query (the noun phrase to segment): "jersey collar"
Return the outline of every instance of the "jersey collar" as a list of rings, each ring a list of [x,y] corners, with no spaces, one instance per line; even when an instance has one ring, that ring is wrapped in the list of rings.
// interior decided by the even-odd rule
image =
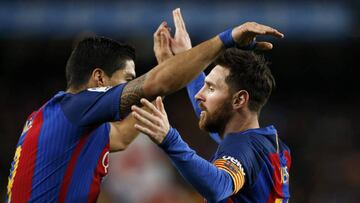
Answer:
[[[259,128],[249,129],[244,131],[231,133],[227,134],[226,136],[233,134],[241,135],[244,134],[253,133],[267,135],[276,135],[277,132],[274,126],[272,125],[268,125],[270,126],[267,126],[263,128]]]

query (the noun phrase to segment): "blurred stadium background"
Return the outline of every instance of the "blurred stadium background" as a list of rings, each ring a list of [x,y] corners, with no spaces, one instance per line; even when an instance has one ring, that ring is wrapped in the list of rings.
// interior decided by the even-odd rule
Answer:
[[[281,138],[292,148],[293,163],[291,173],[291,202],[360,202],[360,196],[360,107],[359,83],[360,9],[360,1],[284,0],[260,1],[117,1],[113,0],[97,1],[71,1],[65,0],[37,1],[1,0],[0,5],[0,80],[2,84],[0,105],[2,109],[0,116],[0,198],[4,199],[6,191],[7,177],[17,141],[27,115],[37,108],[58,91],[65,89],[65,64],[75,41],[83,36],[90,35],[94,33],[130,43],[136,47],[138,54],[136,65],[138,76],[147,71],[156,64],[152,49],[153,41],[152,35],[161,21],[166,20],[172,25],[171,10],[177,7],[181,9],[194,45],[228,28],[246,21],[254,21],[271,25],[285,33],[285,40],[274,40],[275,50],[264,54],[272,63],[271,68],[277,80],[277,88],[261,115],[261,125],[273,124],[277,127]],[[135,143],[126,151],[111,155],[109,176],[104,183],[100,202],[151,203],[186,202],[202,202],[201,197],[181,178],[161,151],[144,136],[139,136]],[[185,91],[182,90],[166,98],[166,106],[173,126],[177,127],[187,142],[203,157],[210,158],[216,147],[215,143],[197,128],[197,123]]]

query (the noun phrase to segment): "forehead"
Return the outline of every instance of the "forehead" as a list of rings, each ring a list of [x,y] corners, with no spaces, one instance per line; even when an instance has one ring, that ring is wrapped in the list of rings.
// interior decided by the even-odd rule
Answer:
[[[133,60],[126,60],[124,68],[122,69],[124,73],[132,74],[135,75],[135,64]]]
[[[229,70],[219,65],[216,65],[207,76],[205,79],[206,82],[213,83],[219,85],[224,84],[225,86],[225,79],[228,75],[229,74]]]

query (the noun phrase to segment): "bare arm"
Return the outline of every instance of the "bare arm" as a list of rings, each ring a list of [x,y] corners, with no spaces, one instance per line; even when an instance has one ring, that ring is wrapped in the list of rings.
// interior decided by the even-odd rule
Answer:
[[[183,87],[192,80],[212,62],[225,48],[222,42],[218,36],[215,37],[189,50],[170,58],[149,71],[149,72],[138,78],[128,83],[124,88],[121,98],[120,111],[121,115],[127,115],[130,111],[130,107],[134,104],[138,104],[142,97],[152,100],[158,95],[164,96],[173,92]],[[283,35],[273,28],[255,23],[246,23],[233,29],[232,36],[236,43],[240,46],[247,46],[258,35],[272,35],[278,37],[282,37]],[[271,49],[269,42],[264,47]]]
[[[128,117],[121,121],[115,122],[111,122],[110,124],[111,128],[110,133],[110,152],[114,152],[121,151],[125,150],[132,141],[137,137],[139,133],[134,127],[134,125],[136,121],[131,114]]]
[[[111,127],[110,132],[110,152],[114,152],[121,151],[125,150],[132,141],[137,137],[139,133],[134,127],[136,121],[131,114],[123,120],[119,122],[114,122],[110,123]],[[176,46],[178,50],[184,47],[182,41],[178,42],[178,38],[172,39],[170,35],[170,29],[167,25],[167,22],[162,22],[157,29],[153,35],[154,39],[154,52],[159,64],[164,61],[173,56],[170,46],[170,42],[171,38],[174,42],[177,40]],[[179,9],[173,11],[174,20],[176,27],[176,31],[178,34],[179,26],[179,13],[181,15]],[[186,50],[191,48],[191,43],[189,48],[186,49]]]

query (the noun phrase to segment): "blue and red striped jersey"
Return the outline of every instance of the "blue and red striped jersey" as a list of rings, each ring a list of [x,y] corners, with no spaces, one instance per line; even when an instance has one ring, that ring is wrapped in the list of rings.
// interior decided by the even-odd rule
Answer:
[[[220,145],[217,150],[211,161],[218,168],[226,171],[231,177],[233,181],[233,190],[237,192],[228,198],[219,202],[225,203],[256,202],[277,202],[287,202],[290,196],[289,191],[289,173],[291,162],[290,150],[278,137],[276,130],[272,125],[265,128],[251,129],[243,132],[233,133],[228,135],[222,140],[217,133],[210,133],[211,138]],[[187,86],[187,90],[191,103],[196,114],[199,117],[201,110],[199,107],[199,103],[195,98],[196,93],[203,87],[205,79],[205,74],[201,73],[191,82]],[[241,179],[245,176],[245,181]]]
[[[260,202],[275,203],[281,202],[285,203],[290,199],[289,188],[289,172],[291,165],[291,161],[290,150],[282,141],[278,139],[276,130],[272,125],[264,128],[250,129],[245,131],[226,135],[220,144],[212,160],[213,164],[222,169],[226,170],[230,174],[236,174],[239,167],[245,178],[245,185],[236,185],[242,181],[238,181],[233,176],[234,188],[241,187],[239,191],[221,202],[226,203]]]
[[[17,146],[8,181],[6,202],[95,202],[99,193],[101,180],[107,174],[109,146],[110,121],[116,121],[120,120],[119,106],[120,102],[120,97],[124,84],[112,87],[93,88],[74,94],[63,92],[58,93],[39,109],[29,116]]]

